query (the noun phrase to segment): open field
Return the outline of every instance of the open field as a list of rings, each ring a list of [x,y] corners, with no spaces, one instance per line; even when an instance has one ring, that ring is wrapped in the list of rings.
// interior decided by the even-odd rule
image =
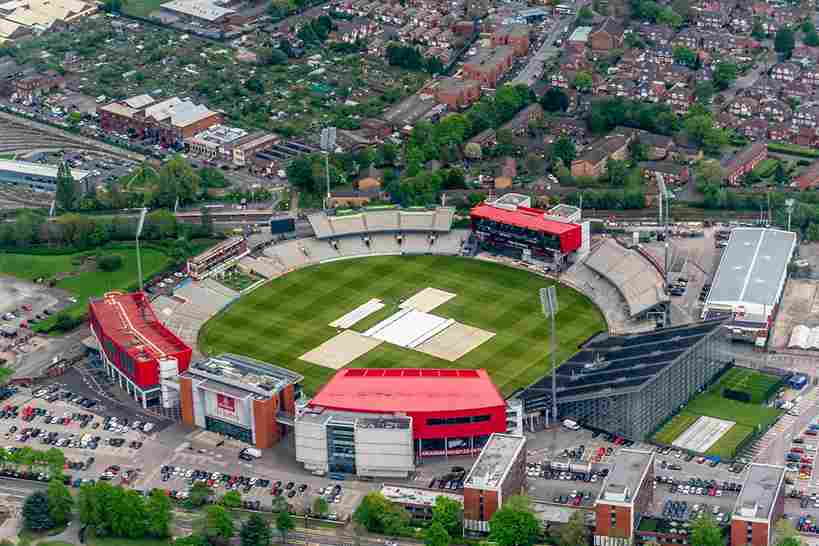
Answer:
[[[737,446],[757,430],[765,430],[776,421],[782,411],[762,405],[764,395],[772,381],[778,383],[778,378],[743,368],[732,368],[716,383],[707,391],[691,400],[685,408],[655,434],[653,439],[659,443],[669,445],[683,433],[702,415],[736,422],[716,443],[707,450],[706,454],[719,456],[725,458],[732,458]],[[753,403],[745,403],[725,398],[719,394],[725,387],[750,392],[753,399],[762,401]]]
[[[401,301],[430,286],[457,295],[434,310],[434,314],[497,334],[455,362],[449,362],[418,351],[383,343],[353,361],[350,365],[361,367],[401,367],[486,368],[503,394],[509,394],[543,376],[549,370],[548,329],[541,313],[536,291],[550,282],[527,272],[497,264],[462,258],[427,256],[404,257],[386,256],[329,263],[306,268],[275,279],[242,299],[206,323],[200,332],[199,347],[209,354],[231,351],[287,367],[305,375],[304,387],[308,393],[314,393],[333,375],[334,370],[299,360],[300,356],[312,350],[339,333],[330,323],[373,298],[381,299],[387,306],[356,324],[352,329],[361,332],[397,310]],[[557,359],[560,363],[576,351],[578,344],[606,326],[601,314],[586,297],[562,285],[558,291],[560,310],[558,317],[559,345]]]
[[[110,290],[123,289],[137,282],[137,271],[136,252],[134,248],[117,246],[100,250],[99,254],[119,254],[123,260],[122,267],[116,271],[108,272],[97,270],[93,262],[83,261],[83,257],[92,257],[98,252],[94,251],[62,255],[47,255],[0,253],[0,273],[33,281],[39,278],[48,279],[57,278],[56,287],[71,292],[79,301],[65,310],[72,316],[80,316],[86,311],[88,298],[99,296]],[[160,272],[170,264],[170,260],[166,254],[154,248],[141,248],[143,269],[146,279]],[[38,323],[37,329],[49,328],[54,318]]]
[[[723,389],[727,388],[732,390],[747,392],[751,397],[750,403],[755,404],[763,404],[775,391],[778,386],[782,383],[781,379],[775,376],[761,373],[747,368],[733,367],[721,377],[719,381],[708,390],[714,394],[721,394]]]

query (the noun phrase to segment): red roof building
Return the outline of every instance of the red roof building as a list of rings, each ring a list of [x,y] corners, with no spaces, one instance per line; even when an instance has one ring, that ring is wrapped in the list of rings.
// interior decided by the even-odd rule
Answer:
[[[485,231],[499,235],[532,241],[538,238],[538,243],[546,249],[567,254],[576,251],[581,247],[582,239],[582,230],[580,224],[547,219],[548,211],[541,209],[519,206],[513,209],[503,208],[486,203],[482,203],[473,208],[470,213],[473,227],[473,231]]]
[[[160,367],[164,374],[178,374],[188,369],[193,350],[158,320],[145,294],[140,292],[134,293],[109,292],[101,298],[91,300],[89,304],[90,325],[100,346],[100,355],[112,377],[119,377],[120,385],[145,406],[159,403],[160,391]]]
[[[318,393],[308,405],[312,408],[358,413],[394,415],[404,415],[412,418],[412,430],[414,440],[455,439],[482,439],[479,445],[473,445],[477,452],[493,432],[506,432],[506,403],[485,370],[425,369],[364,369],[350,368],[339,371]]]

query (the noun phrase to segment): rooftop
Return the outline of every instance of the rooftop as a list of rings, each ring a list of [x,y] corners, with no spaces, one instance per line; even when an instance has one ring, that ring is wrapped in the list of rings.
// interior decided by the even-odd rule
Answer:
[[[749,466],[748,472],[735,506],[734,517],[768,519],[770,515],[783,484],[785,473],[785,467],[765,464],[753,463]]]
[[[569,39],[570,42],[579,42],[586,43],[593,28],[586,26],[578,26],[572,33]]]
[[[180,353],[188,353],[192,350],[162,323],[157,319],[151,306],[145,295],[140,292],[132,293],[110,292],[100,298],[91,300],[89,304],[98,322],[108,337],[127,350],[134,349],[146,357],[161,358],[168,356],[174,356]]]
[[[525,448],[526,438],[522,436],[498,433],[493,433],[472,467],[465,481],[465,487],[484,489],[495,489],[500,487],[512,464],[516,459],[521,450]]]
[[[337,410],[382,413],[405,412],[448,412],[504,406],[504,401],[485,370],[427,369],[370,369],[348,368],[339,371],[317,394],[310,402],[311,406]]]
[[[10,160],[4,160],[0,159],[0,171],[18,174],[51,178],[56,180],[59,167],[45,164]],[[91,173],[75,169],[70,169],[70,173],[75,180],[81,180],[87,177]]]
[[[470,212],[471,217],[481,218],[536,231],[559,235],[578,228],[577,224],[554,221],[546,218],[547,210],[518,206],[514,211],[499,207],[485,202],[473,208]]]
[[[673,365],[695,345],[718,329],[723,322],[716,320],[672,327],[644,333],[615,336],[603,335],[585,345],[573,356],[557,368],[557,394],[559,402],[593,398],[604,393],[609,395],[638,390],[668,367]],[[551,403],[551,378],[549,374],[521,393],[519,397],[527,401],[527,406],[535,406],[542,403],[548,407]]]
[[[722,166],[726,173],[726,174],[730,174],[737,169],[743,166],[759,154],[766,148],[766,144],[763,142],[757,142],[748,146],[734,155],[723,161]]]
[[[418,488],[386,485],[383,485],[380,492],[389,500],[398,504],[415,506],[432,507],[439,496],[443,496],[449,499],[463,504],[463,496],[453,493],[436,490],[430,490]]]
[[[235,10],[221,6],[211,0],[172,0],[161,5],[161,8],[212,22],[237,12]]]
[[[248,133],[243,129],[217,124],[195,135],[193,139],[221,146],[232,143],[246,136]]]
[[[796,244],[796,237],[794,233],[776,229],[756,228],[734,228],[731,232],[728,244],[721,258],[706,304],[741,305],[752,306],[775,306],[787,272],[787,267]],[[751,308],[748,313],[757,314],[758,310]]]
[[[214,256],[232,248],[243,241],[243,237],[232,237],[220,242],[191,259],[194,264],[199,264],[205,262]]]
[[[205,360],[194,363],[188,369],[188,374],[226,385],[254,391],[258,390],[267,393],[277,393],[289,385],[299,383],[303,380],[303,376],[284,368],[256,360],[249,357],[227,353],[214,357],[210,357]],[[215,385],[214,390],[220,390]]]
[[[619,451],[612,469],[603,484],[598,501],[611,502],[632,503],[653,460],[653,453],[648,451],[624,449]]]

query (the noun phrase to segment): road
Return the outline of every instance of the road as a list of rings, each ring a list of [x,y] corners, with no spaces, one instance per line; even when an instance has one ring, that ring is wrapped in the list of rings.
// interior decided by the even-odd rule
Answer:
[[[730,88],[720,94],[723,98],[722,105],[727,105],[742,91],[752,86],[759,77],[761,73],[767,70],[775,61],[775,53],[769,53],[766,57],[758,60],[756,67],[744,76],[737,78]]]

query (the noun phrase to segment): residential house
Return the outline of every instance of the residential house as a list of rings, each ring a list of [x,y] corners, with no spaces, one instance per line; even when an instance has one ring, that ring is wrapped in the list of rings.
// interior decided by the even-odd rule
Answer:
[[[784,84],[781,91],[781,95],[783,99],[794,99],[801,103],[813,102],[815,98],[814,95],[814,89],[808,84],[804,82],[801,78],[796,81]]]
[[[701,43],[701,32],[692,28],[686,28],[678,33],[672,40],[672,44],[675,48],[679,46],[688,48],[696,51],[696,50],[700,49]]]
[[[735,129],[738,133],[748,138],[753,141],[764,140],[769,132],[769,122],[765,119],[755,118],[753,119],[746,119],[738,124]]]
[[[807,104],[807,105],[798,106],[793,116],[793,124],[800,127],[816,127],[819,122],[819,106]]]
[[[725,179],[727,184],[733,186],[739,185],[740,178],[750,171],[759,163],[767,157],[767,145],[763,142],[756,142],[748,146],[723,162],[722,167],[725,174]]]
[[[638,164],[645,179],[654,180],[658,174],[662,175],[664,182],[668,184],[677,185],[682,185],[688,182],[690,175],[688,166],[679,164],[671,161],[645,161]]]
[[[501,46],[492,49],[484,48],[479,49],[475,55],[464,62],[463,68],[464,78],[478,81],[482,86],[492,88],[496,86],[498,81],[511,67],[515,56],[513,48],[509,46]]]
[[[675,33],[673,29],[666,25],[652,24],[650,25],[640,25],[636,30],[639,36],[648,42],[656,46],[666,46],[670,45]]]
[[[771,70],[771,78],[776,81],[788,83],[792,82],[798,78],[801,71],[800,66],[792,62],[785,62],[775,65]]]
[[[492,35],[492,44],[494,47],[503,46],[508,46],[512,48],[516,56],[520,57],[524,56],[528,53],[530,46],[530,27],[527,25],[518,24],[514,25],[505,25],[495,30]]]
[[[769,126],[767,138],[773,141],[790,142],[794,133],[793,134],[792,128],[793,126],[787,123],[771,123]]]
[[[500,128],[503,129],[508,130],[517,135],[525,135],[531,122],[542,119],[544,115],[544,111],[539,103],[533,103],[520,111],[508,122]]]
[[[741,97],[733,100],[729,105],[729,112],[735,116],[744,118],[748,118],[755,115],[759,110],[759,102],[753,98],[747,97]]]
[[[819,187],[819,161],[815,161],[802,173],[794,180],[794,185],[803,190],[814,189]]]
[[[628,145],[631,139],[629,136],[621,135],[614,135],[596,141],[584,152],[576,159],[572,161],[571,170],[572,175],[576,177],[579,176],[598,177],[606,172],[606,163],[609,159],[622,160],[627,157]]]
[[[473,80],[465,80],[449,77],[441,80],[435,89],[435,95],[437,100],[442,104],[446,104],[449,109],[455,111],[462,109],[479,100],[481,95],[481,87],[480,82]]]
[[[770,98],[766,99],[762,99],[759,103],[759,113],[769,120],[779,122],[783,122],[790,119],[793,113],[791,107],[783,100],[775,98]]]
[[[697,28],[718,30],[723,28],[727,22],[727,18],[725,14],[718,10],[712,11],[708,11],[704,10],[699,12],[696,19],[696,24]]]
[[[694,91],[691,87],[684,84],[678,83],[672,87],[666,97],[668,103],[674,112],[681,115],[687,113],[691,105],[694,103],[695,99]]]
[[[596,51],[609,51],[622,47],[624,32],[622,25],[613,18],[608,17],[599,28],[595,30],[590,34],[589,41],[591,48]]]

